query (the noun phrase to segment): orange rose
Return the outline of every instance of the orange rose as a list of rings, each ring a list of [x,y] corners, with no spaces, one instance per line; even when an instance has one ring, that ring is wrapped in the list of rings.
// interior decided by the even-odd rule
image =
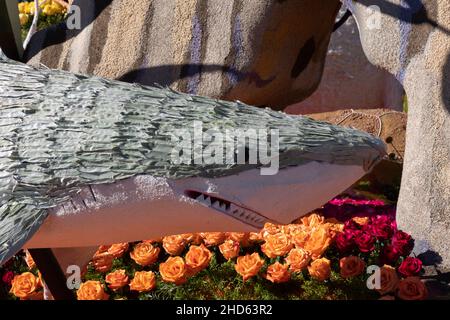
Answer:
[[[380,270],[380,289],[377,290],[381,295],[385,295],[386,293],[393,292],[396,290],[399,282],[399,279],[395,268],[391,266],[387,265],[384,265]]]
[[[203,244],[199,246],[191,245],[187,253],[185,258],[189,271],[190,275],[196,274],[204,269],[209,265],[212,255],[212,254]]]
[[[184,250],[186,245],[186,241],[184,237],[181,235],[174,235],[170,236],[167,236],[163,238],[163,247],[167,253],[173,256],[179,255]]]
[[[12,279],[10,293],[17,297],[21,299],[27,299],[33,296],[36,292],[41,286],[41,282],[40,282],[39,278],[30,272],[25,272],[21,274],[14,276],[13,281]]]
[[[330,260],[329,260],[325,258],[321,258],[313,261],[309,267],[308,265],[308,270],[311,277],[319,281],[324,281],[329,278],[331,273]]]
[[[325,225],[321,225],[311,230],[307,239],[302,248],[310,253],[313,260],[318,258],[324,253],[331,243],[332,239],[329,228]]]
[[[294,244],[296,248],[304,248],[304,247],[306,243],[309,238],[310,234],[310,230],[308,229],[297,229],[299,230],[295,230],[292,234],[292,241]]]
[[[248,254],[247,255],[238,257],[237,260],[235,267],[236,272],[242,276],[244,281],[258,274],[258,273],[264,264],[264,260],[260,258],[259,254],[255,252],[256,253],[250,254],[252,255]]]
[[[121,269],[119,269],[106,275],[105,280],[111,290],[115,291],[123,287],[128,284],[129,279],[127,275],[126,274],[125,270]]]
[[[419,277],[408,277],[401,280],[398,285],[398,292],[397,294],[400,299],[405,300],[423,300],[427,298],[428,292],[425,284],[421,281]]]
[[[205,233],[201,233],[201,235],[203,239],[206,246],[217,246],[221,244],[225,241],[226,234],[222,232],[209,232]]]
[[[251,233],[230,232],[228,233],[227,234],[227,238],[236,242],[243,247],[246,247],[250,245],[250,240],[249,242],[250,234]]]
[[[287,235],[283,233],[278,233],[274,235],[270,234],[265,237],[265,243],[261,246],[261,250],[270,258],[275,258],[278,256],[284,256],[292,249],[293,245]]]
[[[289,265],[290,271],[295,272],[301,272],[308,264],[311,259],[311,258],[310,254],[306,251],[300,248],[292,248],[285,260],[288,265]]]
[[[254,232],[250,232],[249,235],[249,242],[253,243],[258,242],[264,241],[263,240],[262,235],[259,231],[258,233]]]
[[[28,250],[25,250],[25,261],[29,269],[32,269],[36,267],[36,265],[31,255]]]
[[[187,233],[181,235],[183,239],[184,239],[186,243],[190,243],[195,245],[199,245],[201,244],[203,240],[200,234],[196,233]]]
[[[146,243],[143,242],[139,243],[134,247],[132,252],[130,252],[130,257],[138,264],[142,266],[146,266],[150,265],[154,263],[158,260],[158,256],[160,251],[160,247],[155,247],[150,243]]]
[[[103,245],[99,246],[95,254],[94,253],[94,257],[95,255],[107,252],[108,250],[111,246],[112,245]]]
[[[369,217],[353,217],[352,220],[356,222],[358,224],[362,226],[366,225],[369,221]]]
[[[151,271],[137,271],[139,272],[135,272],[134,277],[131,281],[129,285],[130,286],[130,290],[141,292],[147,292],[153,290],[156,286],[156,278],[155,274]]]
[[[160,264],[159,269],[161,276],[164,281],[173,283],[178,285],[182,284],[187,281],[187,274],[188,270],[185,262],[182,257],[169,257],[165,262]]]
[[[284,233],[289,236],[293,236],[296,232],[306,229],[305,228],[303,225],[299,224],[289,224],[287,225],[281,226],[280,230],[281,230],[282,233]]]
[[[120,243],[114,244],[109,247],[107,251],[115,258],[119,258],[123,256],[123,254],[127,251],[129,247],[129,243],[125,242],[127,243]]]
[[[290,280],[290,274],[288,270],[289,266],[287,265],[282,264],[278,262],[275,262],[275,263],[271,265],[267,268],[266,279],[272,282],[273,283],[281,283],[286,282]]]
[[[301,218],[301,222],[304,226],[309,227],[315,227],[319,225],[324,223],[325,220],[323,216],[319,215],[316,213],[312,213],[308,215]]]
[[[268,236],[269,235],[273,235],[278,233],[281,231],[279,226],[275,224],[268,222],[267,221],[264,225],[264,226],[260,233],[261,233],[262,238],[264,238]]]
[[[341,222],[334,218],[328,218],[330,219],[326,219],[324,224],[328,227],[333,238],[335,237],[333,236],[344,231],[344,223]]]
[[[104,273],[110,270],[112,266],[112,264],[114,257],[110,254],[108,252],[105,252],[101,253],[96,253],[93,258],[92,261],[96,270],[97,271],[103,273]]]
[[[239,243],[229,239],[219,246],[219,249],[223,256],[228,260],[232,259],[238,256],[240,250]]]
[[[340,273],[341,277],[345,278],[349,278],[353,277],[358,276],[363,273],[363,272],[365,268],[365,263],[363,260],[356,256],[347,256],[349,257],[345,257],[341,258],[339,263],[340,267]]]
[[[105,293],[103,285],[98,281],[90,280],[81,284],[78,290],[77,291],[77,299],[80,300],[107,300],[109,297],[109,295]]]

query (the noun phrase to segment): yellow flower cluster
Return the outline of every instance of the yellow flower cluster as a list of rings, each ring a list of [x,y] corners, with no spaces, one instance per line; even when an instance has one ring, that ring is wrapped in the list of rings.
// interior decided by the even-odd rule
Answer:
[[[67,12],[67,8],[63,5],[61,1],[51,0],[39,0],[39,5],[41,9],[41,13],[47,16],[52,16],[58,14],[64,14]],[[35,9],[35,5],[34,0],[30,2],[22,2],[18,3],[19,15],[20,24],[23,26],[29,21],[30,17],[34,15]]]

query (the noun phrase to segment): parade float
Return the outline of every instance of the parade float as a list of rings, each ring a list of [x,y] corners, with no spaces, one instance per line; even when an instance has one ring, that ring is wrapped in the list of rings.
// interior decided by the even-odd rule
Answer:
[[[212,30],[203,30],[198,15],[224,10],[227,4],[211,4],[209,10],[182,17],[193,21],[189,46],[181,30],[173,48],[161,37],[152,38],[174,59],[169,62],[156,46],[136,48],[140,65],[126,63],[133,58],[115,35],[105,37],[106,15],[114,26],[127,14],[126,0],[90,2],[74,1],[92,20],[82,21],[80,30],[69,30],[63,21],[70,15],[70,4],[63,1],[43,1],[36,17],[37,3],[20,1],[15,19],[22,25],[21,36],[27,45],[22,55],[20,47],[16,54],[35,67],[29,67],[3,57],[0,72],[2,118],[21,120],[4,125],[2,199],[1,296],[6,299],[76,298],[81,300],[168,299],[344,299],[423,300],[429,296],[429,284],[446,269],[445,232],[424,232],[432,226],[420,220],[428,216],[437,223],[431,227],[444,230],[448,180],[445,174],[438,177],[431,172],[447,172],[446,161],[424,164],[416,145],[423,135],[417,111],[432,103],[423,100],[424,91],[430,93],[435,117],[447,128],[448,72],[445,47],[435,52],[431,47],[437,38],[448,44],[449,30],[445,23],[445,3],[412,6],[408,8],[372,1],[380,7],[381,22],[399,31],[383,35],[383,44],[393,50],[382,52],[379,34],[363,23],[359,24],[363,47],[372,62],[395,75],[406,89],[403,106],[404,111],[417,110],[409,118],[405,152],[405,117],[398,112],[361,111],[331,115],[310,114],[311,118],[275,112],[261,107],[279,110],[310,95],[318,85],[331,32],[345,22],[334,23],[339,2],[323,3],[271,4],[274,16],[266,16],[269,27],[285,17],[279,28],[292,31],[293,7],[307,7],[323,17],[325,29],[311,23],[299,29],[302,40],[286,46],[287,33],[267,32],[245,20],[235,20],[230,33],[232,55],[209,49],[210,61],[224,59],[227,65],[204,64],[195,53],[205,40],[219,36]],[[250,164],[249,146],[244,143],[225,164],[171,162],[168,132],[179,130],[195,146],[195,133],[188,128],[195,119],[206,125],[205,131],[242,128],[280,129],[279,170],[272,175],[251,174],[266,169],[268,163]],[[150,24],[138,12],[136,21],[129,22],[122,33],[133,36],[140,24],[153,25],[166,8],[162,4]],[[357,20],[367,19],[366,1],[344,3]],[[445,147],[427,143],[433,159],[449,159]],[[248,32],[263,32],[258,53],[252,38],[245,38]],[[418,178],[425,171],[435,178],[435,187],[421,190],[430,184]],[[280,54],[286,58],[278,76],[270,75]],[[406,46],[396,47],[400,38],[424,49],[421,53]],[[411,192],[427,199],[412,207]],[[187,27],[178,15],[183,9],[176,7],[174,23]],[[392,51],[402,52],[400,61],[385,58]],[[217,159],[217,143],[207,150],[211,159]],[[241,12],[263,16],[261,9],[249,11],[246,3]],[[445,136],[445,129],[432,127],[433,136]],[[246,57],[253,69],[242,62],[244,51],[255,55]],[[320,39],[321,47],[307,36],[310,32]],[[102,58],[89,55],[101,46]],[[94,76],[98,76],[136,83],[131,85]],[[411,26],[409,36],[400,32],[405,25]],[[120,55],[117,65],[111,64],[112,54]],[[159,61],[155,66],[147,58],[151,53]],[[152,81],[172,89],[148,86]],[[432,59],[435,64],[425,66],[422,59]],[[399,171],[405,163],[401,188]],[[361,128],[371,134],[335,124]],[[67,267],[79,266],[73,275]],[[220,69],[222,77],[211,76]],[[425,13],[420,21],[415,12]],[[178,53],[190,49],[190,56]],[[11,46],[1,45],[10,54]],[[419,162],[426,170],[416,170]],[[236,162],[239,154],[245,162]],[[89,73],[93,77],[72,73]],[[17,35],[8,43],[17,42]]]

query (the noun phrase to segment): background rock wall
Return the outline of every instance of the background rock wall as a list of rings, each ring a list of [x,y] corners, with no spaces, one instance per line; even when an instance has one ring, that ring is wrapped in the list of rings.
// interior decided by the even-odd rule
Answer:
[[[350,17],[345,24],[333,33],[328,51],[322,80],[317,90],[306,100],[290,106],[285,110],[290,113],[302,114],[331,111],[350,108],[359,109],[390,108],[398,111],[402,111],[403,88],[399,82],[388,72],[370,63],[363,51],[357,26],[354,18]],[[340,17],[347,9],[343,8],[340,13]]]

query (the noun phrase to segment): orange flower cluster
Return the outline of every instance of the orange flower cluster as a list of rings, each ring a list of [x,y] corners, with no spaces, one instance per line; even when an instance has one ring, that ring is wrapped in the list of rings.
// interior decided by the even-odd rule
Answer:
[[[306,268],[311,276],[320,281],[324,281],[329,278],[331,272],[330,261],[325,258],[321,258],[325,251],[328,249],[337,233],[342,231],[343,224],[335,220],[327,220],[317,214],[313,213],[298,220],[297,223],[284,226],[267,223],[260,233],[260,237],[264,242],[261,246],[262,251],[268,258],[284,258],[284,264],[277,262],[267,267],[266,279],[275,283],[288,281],[290,278],[290,273],[301,272]]]
[[[217,247],[224,259],[234,264],[235,271],[246,281],[254,277],[259,276],[273,283],[281,283],[288,282],[294,273],[308,272],[311,278],[321,281],[329,280],[331,273],[331,261],[324,256],[334,239],[343,229],[343,224],[334,219],[327,219],[314,213],[300,219],[295,223],[283,226],[267,223],[259,233],[219,232],[195,233],[167,236],[160,239],[146,240],[130,246],[127,242],[100,247],[91,261],[97,272],[105,273],[105,285],[97,281],[85,281],[77,292],[78,299],[93,299],[100,300],[109,298],[107,292],[112,293],[127,287],[132,291],[141,292],[148,292],[155,289],[159,278],[165,282],[181,285],[208,267],[213,257],[212,247]],[[400,281],[395,268],[386,265],[381,268],[381,282],[378,291],[386,300],[392,293],[405,300],[423,299],[427,294],[425,286],[418,277],[406,277]],[[357,256],[349,255],[339,259],[339,274],[344,279],[357,277],[363,274],[366,268],[364,260]],[[111,271],[114,259],[124,257],[127,251],[131,260],[140,267],[132,275],[122,268]],[[26,296],[27,292],[36,291],[30,279],[27,285],[23,285],[21,291],[17,289],[17,283],[14,287],[17,294]],[[246,248],[255,245],[260,246],[262,254],[255,252],[248,252]],[[367,223],[367,219],[359,218],[354,221],[362,226]],[[166,256],[165,261],[160,261],[161,256]],[[269,259],[277,260],[269,263]]]

